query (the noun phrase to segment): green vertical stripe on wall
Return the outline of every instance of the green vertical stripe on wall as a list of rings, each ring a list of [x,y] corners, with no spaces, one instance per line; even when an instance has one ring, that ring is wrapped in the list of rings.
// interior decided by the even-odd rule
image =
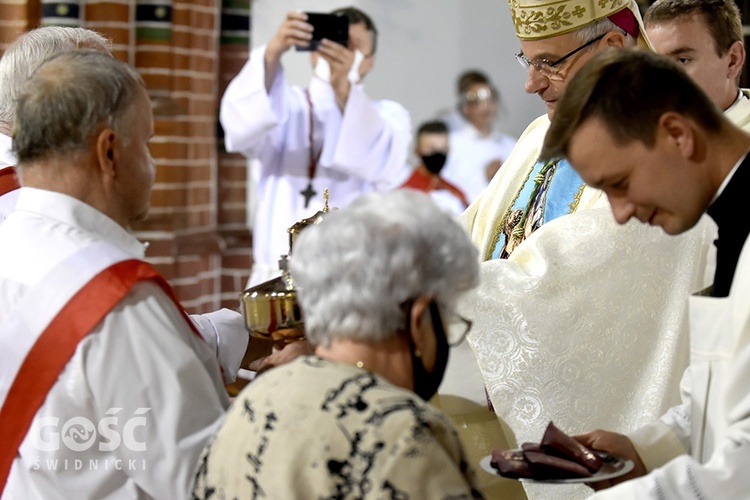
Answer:
[[[222,0],[222,9],[241,9],[249,11],[250,7],[250,0]]]
[[[167,27],[162,28],[156,27],[136,27],[136,38],[140,40],[165,41],[172,41],[172,32],[171,28]]]

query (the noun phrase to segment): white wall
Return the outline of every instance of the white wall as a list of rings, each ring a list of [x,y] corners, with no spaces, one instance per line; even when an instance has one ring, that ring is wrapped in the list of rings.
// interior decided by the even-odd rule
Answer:
[[[365,82],[368,95],[376,99],[386,98],[398,101],[410,111],[414,128],[422,121],[435,117],[439,111],[452,107],[456,103],[455,86],[456,77],[466,69],[475,68],[486,72],[498,88],[502,99],[500,125],[501,130],[517,137],[534,118],[547,111],[539,97],[526,94],[523,89],[526,74],[512,56],[520,49],[513,28],[506,0],[350,0],[252,0],[252,22],[251,33],[253,47],[265,43],[275,32],[288,10],[297,9],[316,12],[327,12],[336,8],[353,5],[368,13],[378,27],[379,39],[374,69]],[[282,59],[289,81],[304,86],[311,75],[308,53],[298,53],[291,49]]]

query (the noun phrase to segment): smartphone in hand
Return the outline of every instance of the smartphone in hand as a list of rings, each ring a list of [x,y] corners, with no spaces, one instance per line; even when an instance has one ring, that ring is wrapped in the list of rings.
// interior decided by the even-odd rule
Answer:
[[[322,13],[307,12],[308,19],[307,22],[313,25],[314,29],[312,39],[308,47],[295,47],[299,51],[316,51],[323,38],[333,41],[345,46],[348,45],[349,22],[347,16]]]

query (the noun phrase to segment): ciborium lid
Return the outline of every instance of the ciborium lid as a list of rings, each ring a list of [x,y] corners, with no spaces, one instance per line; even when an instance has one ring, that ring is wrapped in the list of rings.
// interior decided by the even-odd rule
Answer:
[[[317,212],[310,217],[300,220],[287,229],[289,235],[289,255],[291,255],[293,246],[296,239],[300,232],[308,226],[320,223],[324,217],[329,211],[329,193],[327,187],[324,191],[324,206],[322,210]]]

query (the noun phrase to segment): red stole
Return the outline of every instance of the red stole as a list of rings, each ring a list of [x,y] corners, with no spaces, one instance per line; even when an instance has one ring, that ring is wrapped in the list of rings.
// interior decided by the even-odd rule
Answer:
[[[18,181],[15,171],[15,167],[7,167],[0,170],[0,197],[8,193],[21,187]]]
[[[469,202],[462,191],[456,186],[439,176],[432,176],[425,171],[420,167],[416,167],[412,175],[401,187],[410,188],[420,190],[428,193],[435,190],[442,189],[446,189],[449,191],[461,201],[465,208],[469,206]]]

